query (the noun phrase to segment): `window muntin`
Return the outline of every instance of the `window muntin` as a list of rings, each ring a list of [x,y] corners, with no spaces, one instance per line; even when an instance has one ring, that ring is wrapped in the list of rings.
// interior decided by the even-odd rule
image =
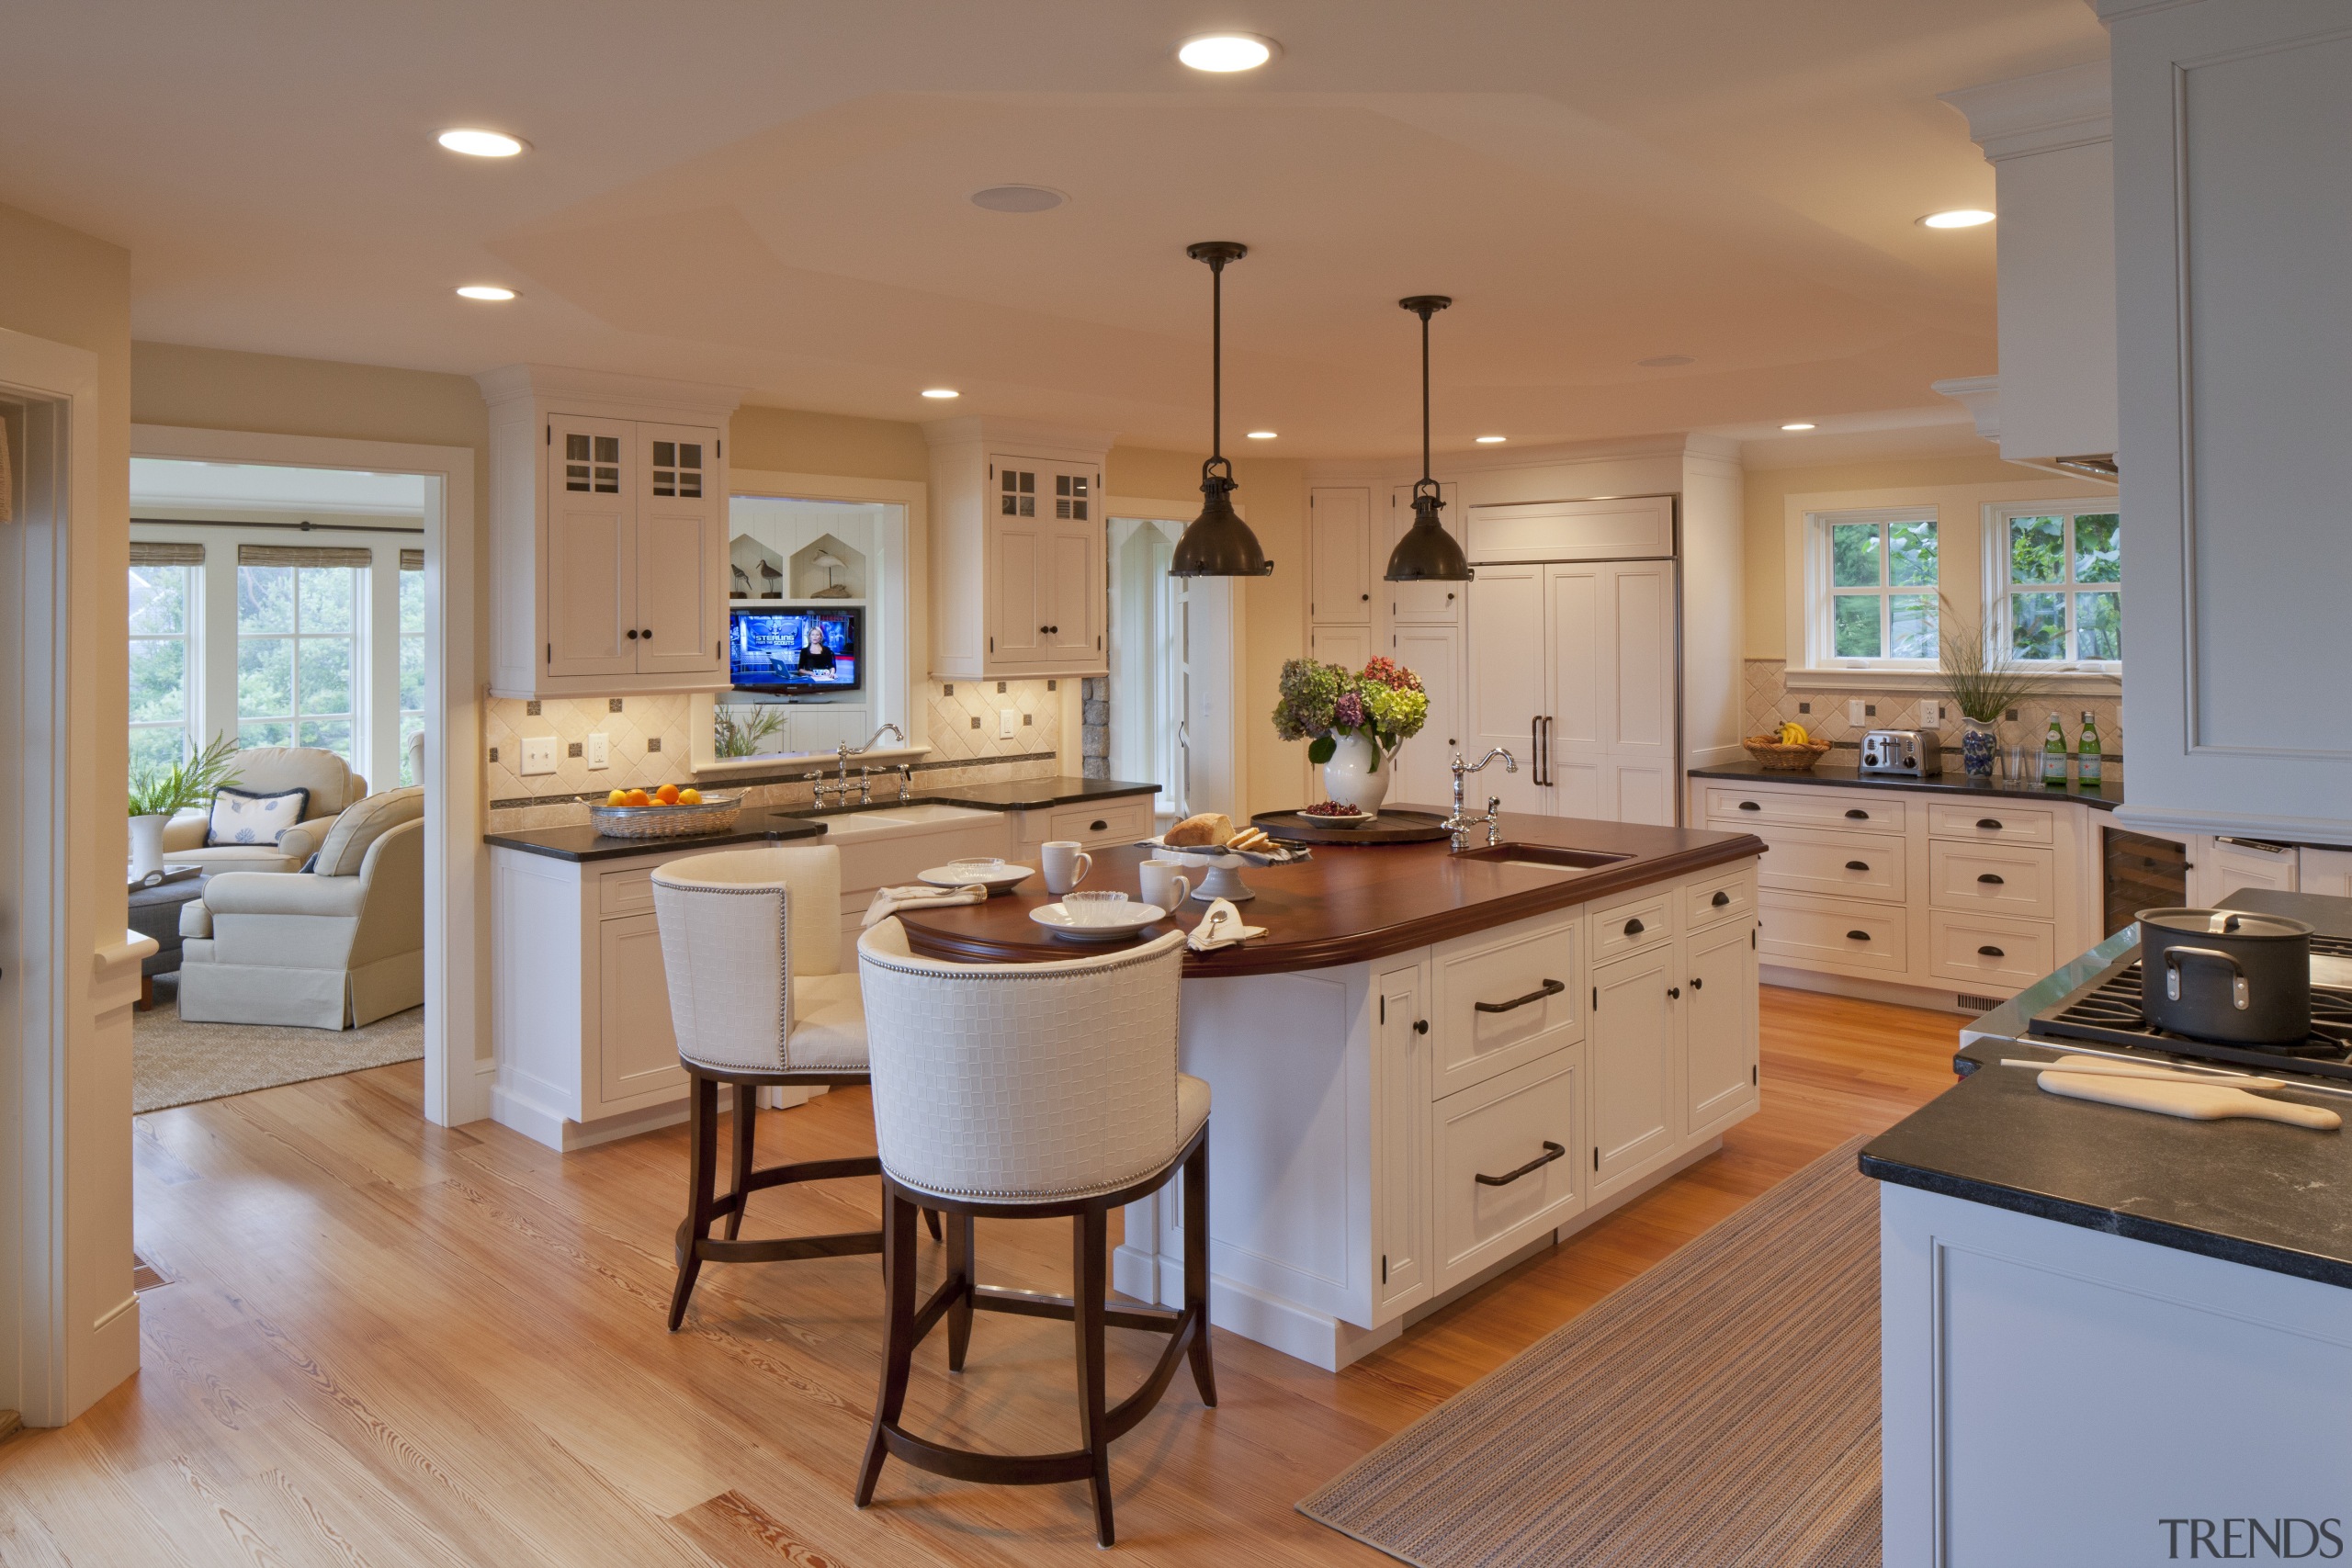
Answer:
[[[1932,667],[1939,657],[1939,542],[1937,521],[1931,514],[1830,513],[1813,519],[1819,571],[1810,628],[1815,666]]]
[[[194,751],[195,683],[192,638],[197,569],[185,565],[132,565],[129,570],[129,770],[131,777],[183,761]]]
[[[2038,506],[2008,509],[1999,517],[1995,547],[1995,618],[2003,652],[2018,661],[2063,667],[2119,668],[2121,660],[2120,515],[2110,505],[2084,507]]]
[[[400,781],[404,787],[422,783],[413,776],[412,740],[424,727],[425,682],[425,583],[422,566],[400,570],[398,597],[399,637],[399,711]]]
[[[238,730],[240,746],[303,746],[334,750],[356,767],[356,736],[359,719],[359,606],[363,602],[363,567],[239,566],[238,570]]]

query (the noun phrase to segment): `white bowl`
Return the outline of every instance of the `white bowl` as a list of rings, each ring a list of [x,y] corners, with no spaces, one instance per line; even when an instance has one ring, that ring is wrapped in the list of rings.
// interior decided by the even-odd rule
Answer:
[[[1032,866],[1001,862],[997,870],[982,874],[961,871],[952,864],[927,869],[918,874],[919,881],[944,888],[977,885],[985,886],[992,896],[1010,891],[1035,874]]]
[[[1167,918],[1167,911],[1159,906],[1134,901],[1116,907],[1118,912],[1116,920],[1082,924],[1058,901],[1030,908],[1028,918],[1060,936],[1080,941],[1112,941],[1128,938],[1152,924]]]

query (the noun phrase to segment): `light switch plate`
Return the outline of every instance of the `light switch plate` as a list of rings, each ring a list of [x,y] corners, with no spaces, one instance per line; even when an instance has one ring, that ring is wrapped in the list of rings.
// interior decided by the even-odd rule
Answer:
[[[605,732],[593,732],[586,738],[585,751],[585,761],[587,768],[593,771],[609,768],[609,739]]]
[[[519,773],[523,776],[550,774],[557,772],[557,740],[551,737],[526,737],[521,739]]]
[[[1859,727],[1865,721],[1864,702],[1857,698],[1847,703],[1847,716],[1849,724]]]
[[[999,712],[999,739],[1011,739],[1014,737],[1019,724],[1018,710],[1012,708],[1001,708]]]

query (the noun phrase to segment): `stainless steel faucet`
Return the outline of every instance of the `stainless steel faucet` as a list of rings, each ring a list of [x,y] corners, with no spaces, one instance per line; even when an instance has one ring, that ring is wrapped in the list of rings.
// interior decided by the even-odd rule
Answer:
[[[847,759],[854,753],[861,754],[871,750],[876,742],[887,732],[904,744],[905,733],[894,723],[885,722],[861,745],[854,748],[846,741],[839,743],[837,750],[839,803],[843,806],[849,804],[849,776],[847,771]],[[871,804],[870,769],[861,767],[859,786],[859,805]],[[823,787],[820,783],[818,789],[818,804],[821,808]]]
[[[906,739],[903,731],[894,723],[885,722],[871,735],[864,745],[856,748],[856,751],[863,752],[872,750],[876,741],[885,733],[890,734],[903,745]]]
[[[1475,764],[1467,763],[1460,753],[1455,754],[1451,765],[1453,779],[1453,808],[1451,816],[1440,824],[1450,832],[1450,850],[1459,853],[1468,849],[1468,829],[1482,824],[1487,828],[1488,847],[1499,842],[1499,796],[1488,796],[1487,813],[1482,817],[1466,817],[1464,795],[1465,777],[1481,771],[1500,757],[1508,773],[1517,773],[1516,759],[1504,748],[1495,747]]]
[[[900,762],[896,767],[899,784],[899,803],[903,805],[910,803],[911,797],[911,763]]]
[[[812,771],[802,775],[802,781],[812,783],[812,805],[815,809],[822,810],[826,804],[826,794],[828,782],[820,771]],[[842,803],[846,804],[846,784],[842,787]]]
[[[871,804],[871,769],[862,765],[859,775],[859,793],[858,803],[863,806]]]

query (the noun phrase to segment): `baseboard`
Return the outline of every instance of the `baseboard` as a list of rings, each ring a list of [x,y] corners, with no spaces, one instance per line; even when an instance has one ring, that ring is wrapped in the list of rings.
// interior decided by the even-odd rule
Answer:
[[[1960,1003],[1962,987],[1957,981],[1948,988],[1931,989],[1909,985],[1770,964],[1759,965],[1760,984],[1972,1017],[1986,1010]],[[1984,994],[1996,1003],[2008,998],[1988,992]]]
[[[684,1122],[690,1107],[685,1099],[587,1122],[578,1122],[525,1098],[505,1085],[493,1085],[492,1091],[492,1120],[549,1147],[567,1153]]]

